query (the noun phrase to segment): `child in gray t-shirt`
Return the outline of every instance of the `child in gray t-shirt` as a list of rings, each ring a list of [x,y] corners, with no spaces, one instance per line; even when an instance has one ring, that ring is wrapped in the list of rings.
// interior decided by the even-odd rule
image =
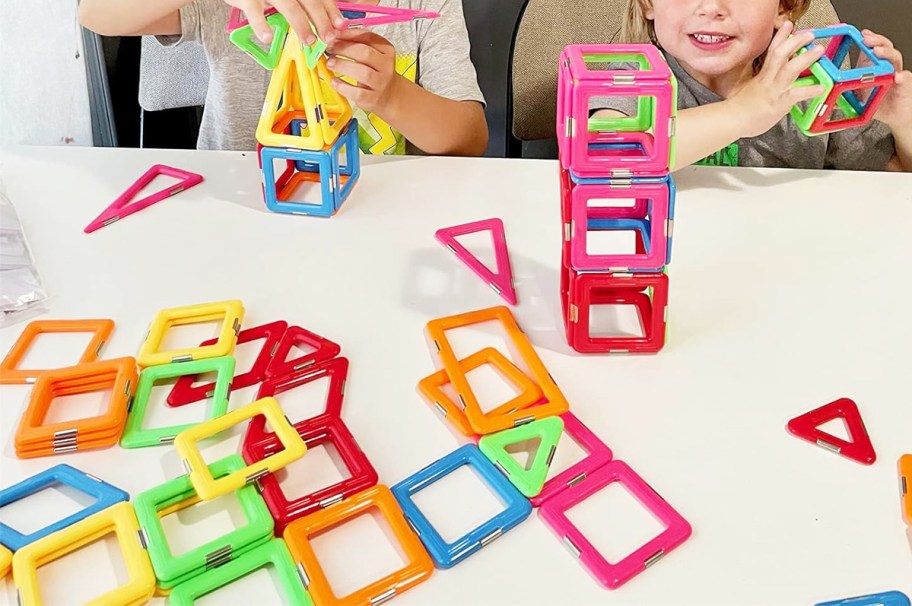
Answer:
[[[440,12],[440,18],[380,26],[368,29],[335,29],[341,18],[333,0],[278,0],[269,2],[281,11],[305,43],[313,39],[306,20],[308,15],[328,47],[329,65],[339,76],[331,84],[352,102],[355,117],[359,120],[361,149],[366,153],[400,154],[417,150],[433,154],[480,155],[486,147],[488,134],[483,108],[484,101],[469,54],[469,43],[460,0],[365,0],[363,4]],[[199,149],[253,150],[256,146],[255,132],[271,74],[230,43],[225,29],[231,4],[250,10],[249,15],[261,15],[262,0],[81,0],[80,18],[85,26],[105,34],[155,34],[166,46],[191,41],[201,43],[210,65],[210,79],[198,144]],[[250,20],[258,36],[265,41],[271,34],[258,17]],[[308,13],[302,17],[302,6],[307,6]],[[345,77],[357,85],[341,80]]]
[[[793,84],[800,74],[822,55],[822,47],[797,56],[797,51],[814,40],[811,33],[793,35],[792,21],[804,14],[811,0],[751,0],[747,2],[702,2],[675,0],[629,0],[621,36],[625,41],[653,43],[660,47],[678,81],[677,156],[676,169],[695,164],[819,169],[896,170],[912,171],[912,73],[903,70],[902,57],[889,40],[866,30],[863,37],[878,57],[888,59],[896,68],[895,84],[879,108],[874,120],[866,126],[808,138],[800,131],[788,112],[792,106],[822,94],[822,86],[797,87]],[[635,98],[597,98],[590,103],[595,116],[633,115],[636,111]]]

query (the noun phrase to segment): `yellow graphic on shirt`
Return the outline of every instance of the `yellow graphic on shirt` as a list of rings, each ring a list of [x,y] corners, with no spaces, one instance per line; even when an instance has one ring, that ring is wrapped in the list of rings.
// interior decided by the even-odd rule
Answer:
[[[368,138],[368,149],[364,149],[364,139],[362,138],[361,148],[365,153],[374,154],[395,153],[389,150],[395,150],[397,143],[396,133],[388,124],[375,114],[368,112],[366,117],[370,125],[380,137],[372,144]],[[361,133],[366,133],[368,137],[372,137],[369,130],[365,124],[361,129]]]
[[[406,153],[406,141],[402,134],[395,130],[377,115],[364,111],[357,107],[353,107],[353,112],[359,123],[359,145],[363,153],[393,155],[401,155]],[[410,81],[415,83],[417,76],[417,55],[396,54],[396,72]]]

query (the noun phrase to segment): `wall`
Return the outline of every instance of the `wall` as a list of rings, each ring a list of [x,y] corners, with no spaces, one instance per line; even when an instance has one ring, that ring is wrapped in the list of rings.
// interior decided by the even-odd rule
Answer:
[[[912,64],[912,0],[832,0],[834,6],[843,21],[854,25],[860,29],[867,28],[884,35],[891,39],[897,48],[903,52],[907,70]]]
[[[76,145],[93,145],[92,130],[81,30],[76,23],[76,2],[63,0],[3,1],[3,15],[0,19],[0,144],[23,143],[45,145],[71,144]]]

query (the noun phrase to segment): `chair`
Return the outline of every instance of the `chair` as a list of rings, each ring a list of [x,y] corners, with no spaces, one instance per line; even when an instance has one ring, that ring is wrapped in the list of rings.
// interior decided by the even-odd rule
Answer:
[[[512,45],[523,8],[527,0],[463,0],[462,4],[471,46],[471,58],[477,72],[478,82],[486,101],[485,113],[489,129],[489,144],[484,156],[495,157],[505,157],[512,142],[511,132],[512,128],[510,82],[510,72],[513,53]]]
[[[523,141],[534,141],[554,138],[556,102],[557,64],[559,54],[567,44],[592,43],[610,43],[618,40],[621,26],[620,18],[624,11],[626,0],[529,0],[517,31],[512,65],[513,113],[512,131],[515,137]],[[829,0],[814,0],[798,24],[798,28],[814,28],[838,22],[838,15]]]

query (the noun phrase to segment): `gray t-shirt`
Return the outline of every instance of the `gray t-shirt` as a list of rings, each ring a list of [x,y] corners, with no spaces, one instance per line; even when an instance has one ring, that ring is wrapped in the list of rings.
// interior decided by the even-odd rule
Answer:
[[[230,7],[222,0],[195,0],[180,10],[182,35],[159,37],[161,44],[171,45],[191,40],[202,44],[210,66],[210,79],[198,142],[198,149],[252,150],[256,147],[255,132],[271,74],[231,43],[225,31]],[[439,12],[440,18],[379,26],[370,29],[391,42],[396,49],[396,71],[431,92],[451,100],[484,102],[469,53],[470,49],[461,0],[380,0],[380,6]],[[359,121],[360,146],[365,153],[390,154],[415,153],[415,149],[378,117],[354,107],[354,115]]]
[[[803,134],[789,114],[766,132],[756,137],[741,139],[696,164],[756,167],[819,169],[883,170],[895,152],[895,144],[889,128],[877,120],[864,126],[812,137]],[[722,101],[722,97],[707,88],[688,74],[672,56],[665,54],[668,63],[678,82],[678,109],[685,109]],[[590,100],[591,109],[613,109],[632,116],[636,113],[636,99],[629,97],[598,98]]]

